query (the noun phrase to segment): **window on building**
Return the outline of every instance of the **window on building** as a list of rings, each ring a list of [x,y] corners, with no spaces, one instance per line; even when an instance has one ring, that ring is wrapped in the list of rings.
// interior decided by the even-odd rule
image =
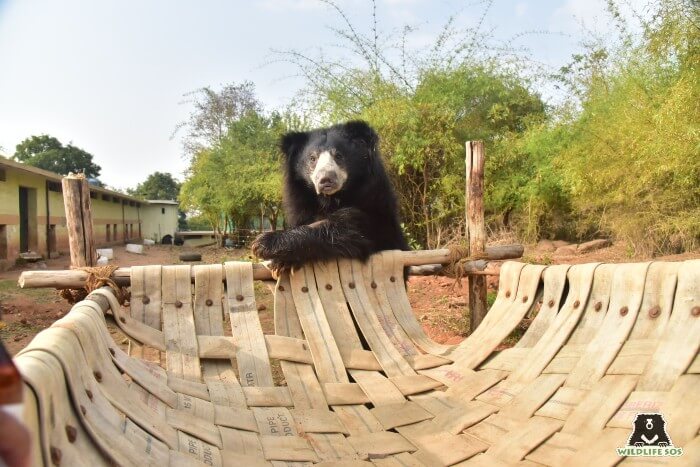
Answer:
[[[0,225],[0,259],[7,259],[8,250],[7,245],[7,230],[6,225]]]
[[[114,241],[118,241],[119,240],[118,231],[118,226],[117,224],[113,224],[113,239]]]
[[[0,181],[6,181],[6,170],[4,168],[0,168]]]
[[[47,181],[48,190],[51,191],[59,193],[63,192],[62,191],[62,187],[61,183],[53,181],[49,181],[48,183]]]
[[[161,208],[162,215],[163,214],[165,214],[165,208]]]
[[[106,224],[106,240],[107,242],[111,242],[111,226],[110,224]]]

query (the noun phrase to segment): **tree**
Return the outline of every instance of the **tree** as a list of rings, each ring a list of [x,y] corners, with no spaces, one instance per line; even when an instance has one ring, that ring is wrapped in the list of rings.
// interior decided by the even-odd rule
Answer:
[[[179,196],[181,184],[176,180],[173,177],[170,173],[154,172],[148,176],[144,182],[138,184],[135,188],[126,190],[130,195],[140,197],[144,199],[159,200],[177,200]]]
[[[546,108],[523,71],[532,64],[517,49],[498,43],[478,24],[475,28],[458,29],[453,18],[449,19],[431,47],[426,50],[405,50],[413,29],[407,26],[400,36],[382,31],[378,26],[375,0],[372,9],[371,30],[364,35],[334,0],[322,0],[337,12],[343,27],[335,30],[343,48],[351,52],[351,57],[342,54],[333,59],[312,57],[295,50],[281,52],[283,58],[295,64],[307,79],[303,103],[309,114],[316,116],[317,123],[324,124],[357,118],[367,120],[381,136],[381,149],[398,195],[401,211],[408,233],[424,246],[436,249],[458,234],[464,217],[464,141],[480,139],[486,140],[488,158],[500,158],[493,145],[509,132],[523,132],[529,119],[543,116]],[[492,2],[486,2],[485,16]]]
[[[93,163],[93,156],[84,150],[71,144],[64,146],[57,138],[47,135],[29,137],[16,146],[16,150],[13,159],[23,163],[64,175],[71,173],[83,172],[88,178],[96,178],[100,175],[101,167]]]
[[[221,143],[226,135],[230,125],[249,112],[261,112],[262,106],[255,95],[255,85],[248,81],[239,84],[234,83],[226,85],[218,92],[207,86],[184,95],[189,98],[183,103],[195,106],[187,121],[178,124],[173,133],[173,137],[183,128],[186,132],[183,141],[185,152],[191,157],[201,150]]]
[[[226,134],[219,143],[199,151],[193,157],[188,176],[183,185],[181,195],[181,205],[186,209],[196,212],[220,233],[248,227],[253,219],[269,219],[274,230],[282,211],[281,204],[281,184],[280,157],[276,142],[287,127],[283,117],[277,114],[268,116],[252,111],[230,123]]]

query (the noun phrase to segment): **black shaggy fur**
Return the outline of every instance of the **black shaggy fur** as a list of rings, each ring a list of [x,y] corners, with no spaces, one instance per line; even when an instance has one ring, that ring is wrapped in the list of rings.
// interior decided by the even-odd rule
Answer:
[[[409,250],[400,226],[396,198],[378,150],[378,136],[370,126],[361,121],[354,121],[308,132],[291,132],[282,137],[281,149],[285,156],[285,174],[284,201],[287,230],[263,233],[253,242],[253,251],[257,257],[272,260],[274,269],[285,269],[316,261],[342,257],[366,260],[370,254],[383,250],[394,249]],[[338,165],[347,172],[347,179],[339,191],[331,195],[317,194],[310,176],[314,164],[309,158],[322,151],[329,151]]]

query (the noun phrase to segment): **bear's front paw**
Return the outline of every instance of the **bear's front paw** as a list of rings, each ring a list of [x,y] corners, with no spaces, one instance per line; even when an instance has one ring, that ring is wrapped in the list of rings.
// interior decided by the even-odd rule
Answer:
[[[275,258],[277,251],[277,240],[280,233],[276,231],[262,233],[255,239],[251,245],[252,252],[256,257],[266,259],[271,259]]]
[[[644,447],[645,445],[645,443],[641,442],[636,442],[634,443],[636,447]]]
[[[659,441],[658,446],[663,447],[668,447],[668,443],[664,442],[660,442]]]

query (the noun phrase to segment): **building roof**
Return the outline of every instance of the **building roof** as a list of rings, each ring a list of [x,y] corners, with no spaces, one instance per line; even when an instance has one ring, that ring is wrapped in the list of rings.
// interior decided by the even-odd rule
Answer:
[[[176,205],[180,204],[176,201],[172,200],[146,200],[146,201],[149,205],[153,204],[154,205],[164,204],[169,205]]]
[[[35,167],[15,161],[0,155],[0,167],[3,166],[38,175],[50,180],[61,183],[63,176],[54,172]],[[144,200],[142,199],[91,184],[89,189],[92,191],[113,196],[119,198],[140,203],[144,203]]]

